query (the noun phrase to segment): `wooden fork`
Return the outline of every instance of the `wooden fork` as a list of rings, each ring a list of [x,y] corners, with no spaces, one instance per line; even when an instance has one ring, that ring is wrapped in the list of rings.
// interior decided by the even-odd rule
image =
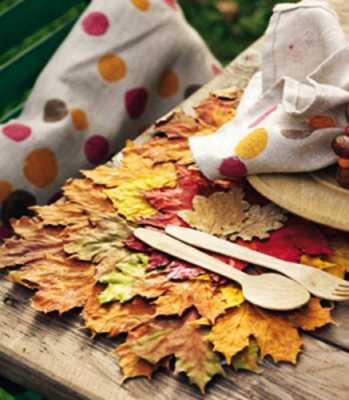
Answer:
[[[257,276],[249,275],[230,266],[216,259],[161,232],[150,229],[139,228],[134,230],[134,235],[139,239],[154,248],[208,270],[219,274],[235,281],[241,285],[244,296],[249,302],[262,307],[273,310],[291,310],[302,306],[307,303],[310,298],[309,292],[305,288],[294,281],[279,274],[270,273],[262,274]]]
[[[349,282],[329,274],[319,269],[310,266],[284,261],[276,258],[232,243],[203,232],[188,228],[183,228],[174,226],[170,226],[165,229],[168,234],[192,245],[232,257],[279,272],[293,279],[305,287],[311,294],[324,299],[336,301],[349,300]]]

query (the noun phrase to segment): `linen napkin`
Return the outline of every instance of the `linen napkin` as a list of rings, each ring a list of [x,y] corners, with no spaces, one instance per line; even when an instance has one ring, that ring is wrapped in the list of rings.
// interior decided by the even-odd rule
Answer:
[[[331,147],[331,143],[335,136],[344,132],[347,125],[349,94],[349,47],[336,15],[325,0],[304,0],[297,4],[282,4],[276,6],[266,34],[262,58],[261,70],[254,75],[247,88],[238,109],[235,119],[227,123],[215,135],[191,138],[190,144],[194,157],[203,173],[211,179],[226,177],[234,179],[249,174],[311,171],[325,167],[335,162],[336,157]]]
[[[93,0],[66,39],[40,75],[20,117],[0,127],[0,203],[6,199],[7,214],[12,214],[35,202],[44,203],[57,192],[66,179],[77,174],[80,169],[92,168],[105,161],[124,145],[125,139],[136,135],[220,71],[220,66],[197,33],[189,26],[175,0]]]

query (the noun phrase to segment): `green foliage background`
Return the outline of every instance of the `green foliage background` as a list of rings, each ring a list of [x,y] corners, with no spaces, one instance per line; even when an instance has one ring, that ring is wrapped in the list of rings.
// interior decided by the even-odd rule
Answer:
[[[266,28],[274,6],[277,3],[291,2],[295,0],[281,0],[277,1],[273,0],[178,0],[188,21],[193,25],[206,41],[214,54],[223,64],[227,64],[249,45],[263,34]],[[238,10],[231,15],[226,15],[218,10],[221,3],[232,3]]]

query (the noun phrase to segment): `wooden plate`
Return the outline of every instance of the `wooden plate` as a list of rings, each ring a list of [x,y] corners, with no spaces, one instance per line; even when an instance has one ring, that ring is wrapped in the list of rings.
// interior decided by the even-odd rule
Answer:
[[[248,180],[255,189],[270,200],[293,213],[315,222],[329,226],[340,230],[349,231],[349,191],[341,187],[336,183],[335,176],[336,167],[332,167],[314,173],[288,174],[268,174],[249,177]]]

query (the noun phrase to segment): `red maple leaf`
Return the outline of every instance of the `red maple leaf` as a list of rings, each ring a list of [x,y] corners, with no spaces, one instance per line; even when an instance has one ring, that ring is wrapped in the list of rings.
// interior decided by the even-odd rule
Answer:
[[[259,251],[290,262],[299,262],[302,254],[306,254],[314,256],[321,255],[329,255],[332,253],[327,240],[318,227],[313,223],[308,222],[299,218],[293,218],[282,228],[272,233],[267,241],[256,241],[257,250]]]

